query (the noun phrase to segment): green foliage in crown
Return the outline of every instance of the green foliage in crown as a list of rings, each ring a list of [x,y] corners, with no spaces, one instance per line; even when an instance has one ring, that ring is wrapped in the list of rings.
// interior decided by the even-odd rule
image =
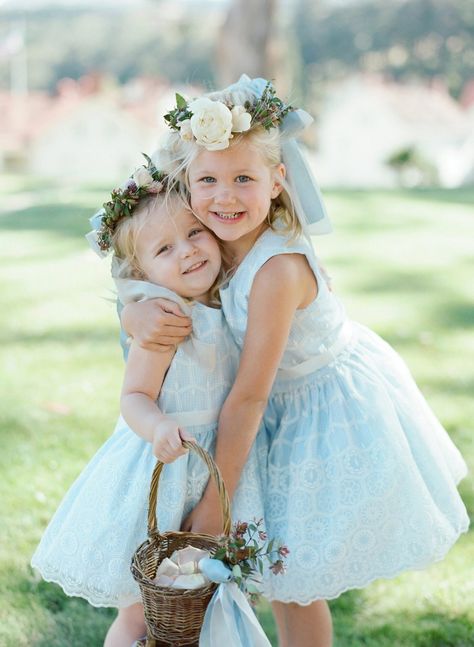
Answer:
[[[176,108],[164,115],[164,119],[168,124],[170,128],[174,130],[179,131],[181,126],[181,123],[192,118],[193,114],[188,107],[188,103],[184,97],[178,93],[176,93]]]
[[[283,101],[277,96],[275,89],[270,81],[268,81],[260,98],[253,105],[248,101],[243,105],[252,116],[252,124],[260,124],[267,130],[273,127],[278,127],[287,113],[295,109],[290,105],[285,105]]]
[[[112,236],[119,222],[133,215],[134,210],[142,198],[152,194],[159,194],[166,185],[167,179],[166,175],[157,169],[148,155],[143,154],[148,164],[140,166],[126,182],[123,186],[115,189],[111,193],[111,199],[103,204],[103,214],[100,228],[97,233],[97,243],[100,249],[105,252],[109,250],[111,246]]]

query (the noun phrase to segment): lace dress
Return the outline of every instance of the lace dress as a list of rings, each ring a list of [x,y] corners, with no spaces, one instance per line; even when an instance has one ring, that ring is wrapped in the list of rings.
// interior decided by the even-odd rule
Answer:
[[[140,600],[139,590],[130,573],[131,558],[138,545],[146,539],[147,508],[151,474],[156,462],[149,443],[137,436],[120,417],[115,431],[94,456],[67,493],[47,528],[30,562],[46,580],[58,583],[68,595],[82,596],[95,606],[124,607]],[[192,318],[193,335],[179,346],[168,371],[158,401],[160,408],[184,426],[206,450],[213,451],[219,410],[233,382],[238,362],[238,351],[220,311],[195,302],[191,307],[172,292],[143,281],[116,280],[121,302],[158,297],[173,299]],[[208,479],[207,467],[194,453],[190,452],[173,463],[165,466],[160,479],[157,509],[159,530],[178,530],[182,519],[199,501]],[[253,451],[246,465],[233,501],[233,515],[237,520],[263,516],[263,504],[255,451]]]
[[[318,296],[308,307],[297,311],[256,442],[268,453],[260,468],[266,487],[264,516],[268,535],[281,537],[291,550],[285,576],[268,574],[264,585],[268,599],[307,604],[316,599],[337,597],[347,589],[362,587],[376,578],[391,577],[407,569],[418,569],[443,558],[462,532],[468,530],[468,516],[455,484],[467,473],[464,460],[428,406],[401,358],[389,345],[369,329],[348,319],[342,304],[329,288],[311,247],[304,238],[289,243],[283,235],[268,229],[262,234],[221,293],[223,312],[239,348],[243,348],[250,290],[256,273],[268,259],[278,254],[295,253],[305,255],[318,281]]]

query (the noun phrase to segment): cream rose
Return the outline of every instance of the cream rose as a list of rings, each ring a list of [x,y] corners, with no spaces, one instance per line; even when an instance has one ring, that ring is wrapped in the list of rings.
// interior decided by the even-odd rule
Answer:
[[[191,120],[189,119],[183,120],[185,121],[180,122],[180,127],[179,132],[180,136],[183,141],[192,141],[193,137],[193,133],[191,125]]]
[[[232,116],[231,112],[227,106],[221,102],[211,100],[207,98],[201,98],[190,103],[188,107],[193,114],[190,121],[191,128],[198,144],[211,151],[224,149],[229,146],[229,140],[232,136]]]
[[[138,188],[142,187],[146,187],[152,185],[154,181],[151,174],[145,167],[141,166],[133,174],[132,178]]]
[[[238,105],[233,107],[231,111],[232,117],[232,132],[243,132],[249,130],[251,123],[251,115],[245,110],[244,106]]]

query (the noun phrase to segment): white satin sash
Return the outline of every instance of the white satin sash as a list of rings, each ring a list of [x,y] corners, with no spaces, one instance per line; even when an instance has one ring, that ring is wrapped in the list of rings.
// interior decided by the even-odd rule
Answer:
[[[213,424],[217,424],[220,411],[219,409],[211,409],[209,410],[201,410],[185,412],[186,411],[176,412],[167,411],[166,415],[174,420],[181,427],[189,427]]]
[[[335,341],[322,352],[297,365],[290,367],[278,369],[277,377],[282,378],[290,378],[299,377],[310,374],[334,361],[337,357],[346,347],[353,337],[353,329],[351,323],[346,321],[343,325]]]

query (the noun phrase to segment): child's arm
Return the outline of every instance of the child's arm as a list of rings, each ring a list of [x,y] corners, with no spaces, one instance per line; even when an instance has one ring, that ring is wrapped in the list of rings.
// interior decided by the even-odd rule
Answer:
[[[309,304],[317,294],[316,280],[304,256],[296,254],[274,256],[257,272],[249,298],[247,330],[239,368],[234,385],[223,406],[220,414],[215,457],[231,498],[238,483],[241,472],[259,427],[283,352],[286,346],[293,318],[296,310]],[[208,487],[201,501],[183,525],[184,530],[191,527],[193,532],[208,532],[216,534],[222,530],[217,494],[212,487]]]
[[[177,304],[164,298],[158,298],[126,304],[120,315],[123,328],[142,348],[158,351],[162,351],[175,346],[185,339],[192,331],[191,319],[183,314]]]
[[[133,342],[130,348],[121,395],[121,411],[124,418],[133,431],[147,441],[153,443],[153,453],[161,461],[167,463],[171,462],[186,452],[181,443],[182,439],[193,440],[184,430],[180,429],[177,423],[161,412],[156,403],[162,385],[175,351],[171,349],[158,353],[143,349]]]

